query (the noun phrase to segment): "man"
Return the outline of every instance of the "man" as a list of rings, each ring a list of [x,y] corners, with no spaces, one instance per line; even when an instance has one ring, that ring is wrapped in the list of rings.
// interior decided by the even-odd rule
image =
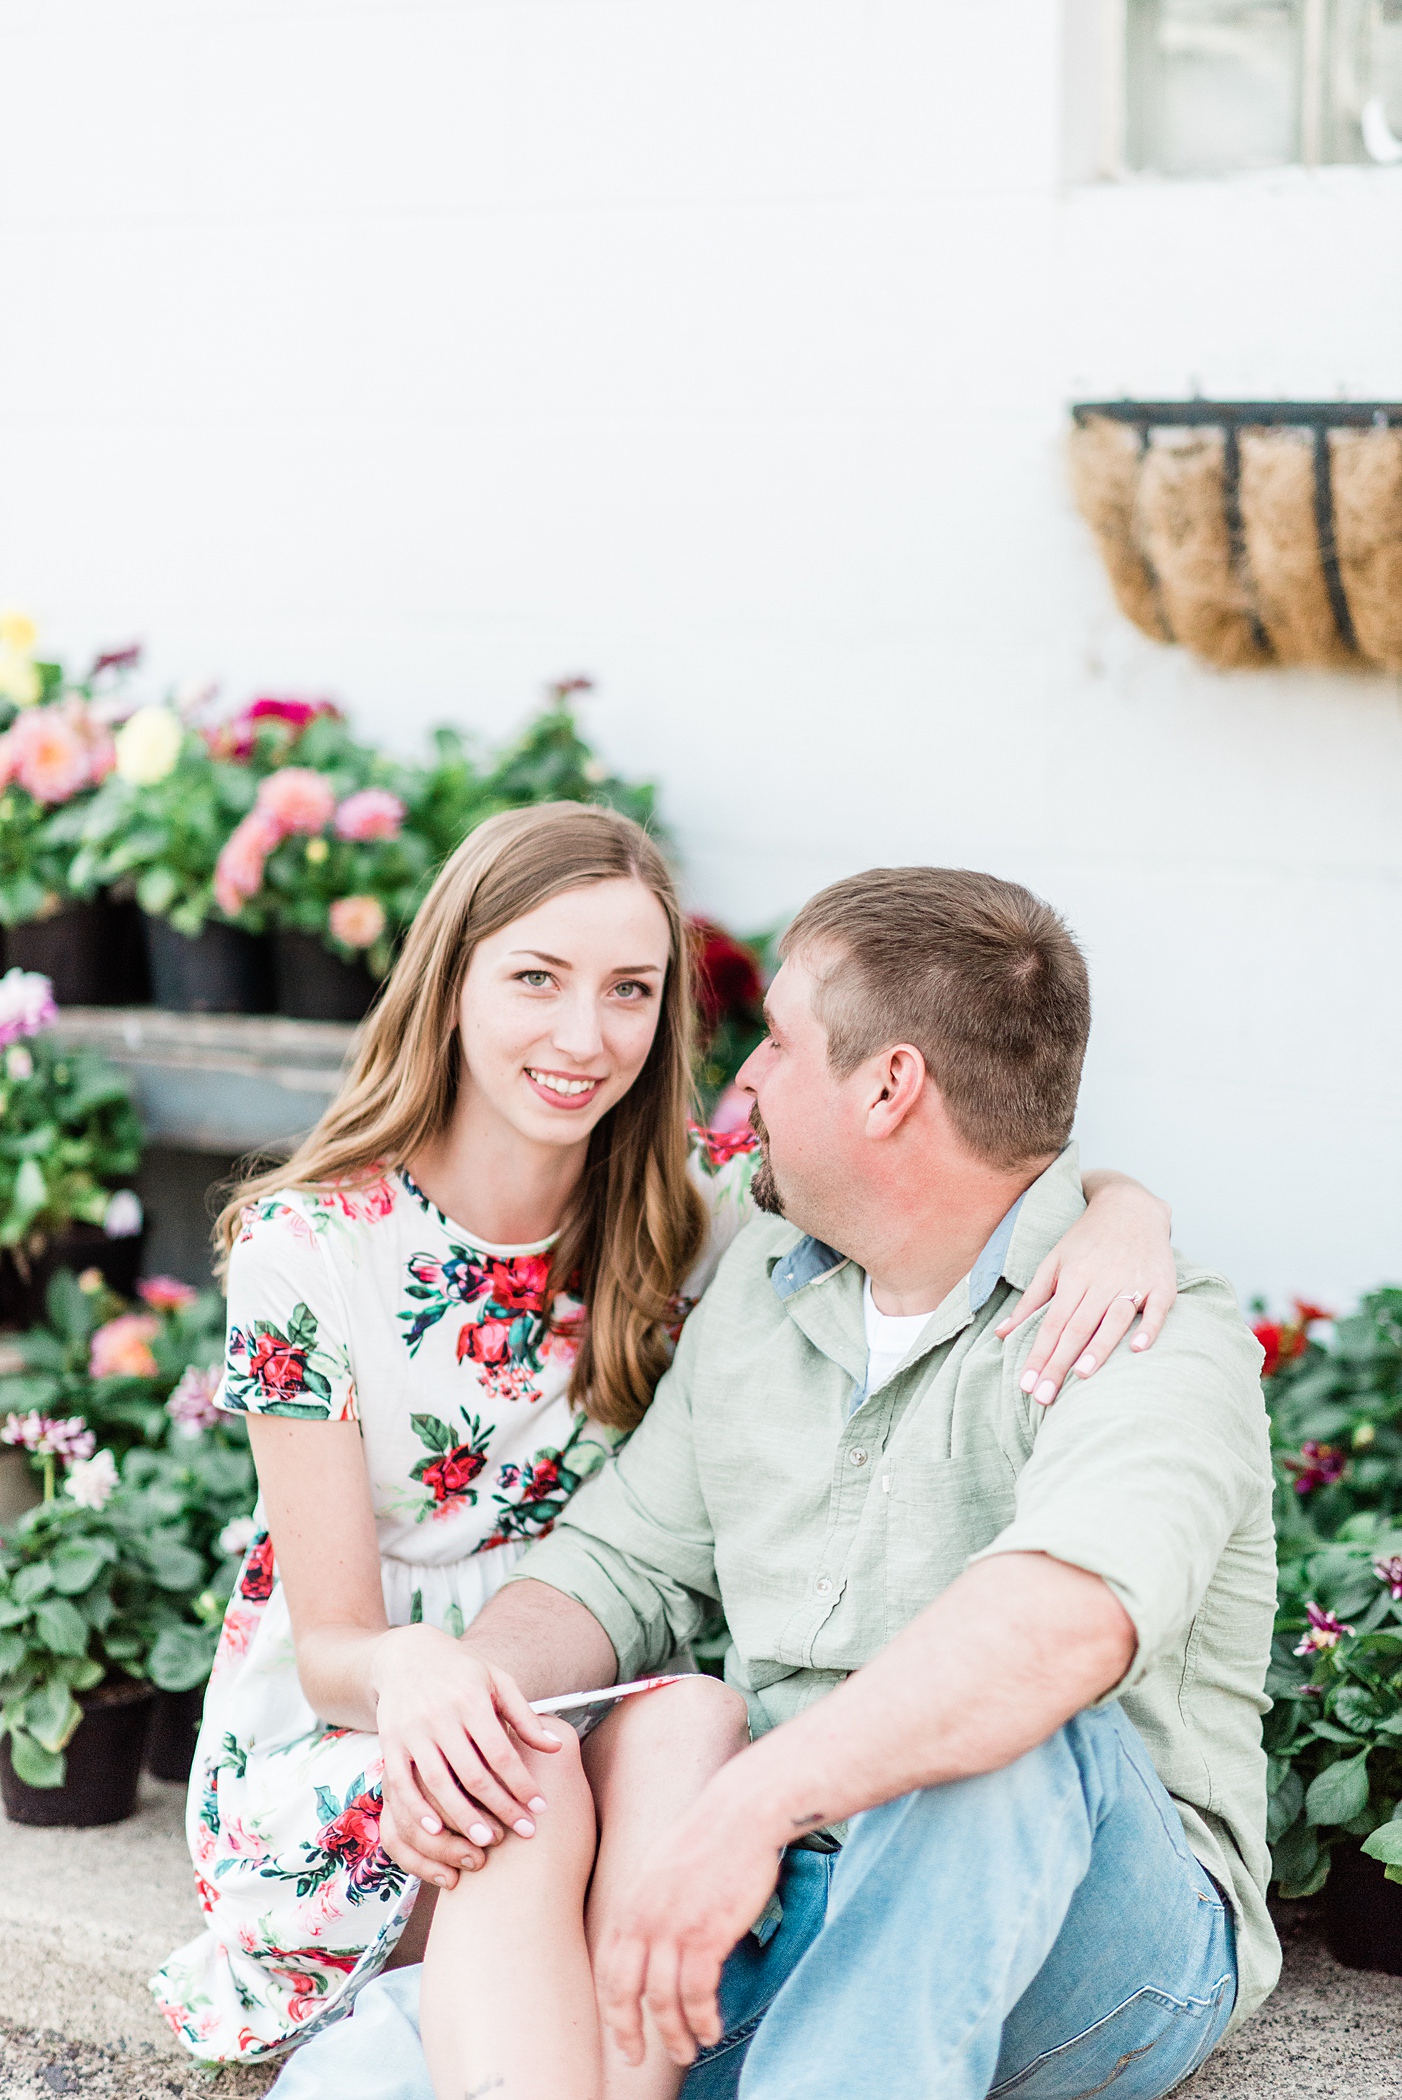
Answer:
[[[582,1491],[467,1636],[495,1662],[562,1686],[658,1669],[720,1599],[733,1638],[726,1674],[747,1695],[756,1742],[724,1767],[655,1853],[596,1972],[608,2019],[636,2061],[645,2004],[678,2062],[696,2060],[687,2100],[823,2100],[1075,2096],[1113,2085],[1123,2100],[1168,2093],[1274,1985],[1279,1955],[1267,1914],[1262,1694],[1275,1598],[1270,1479],[1257,1350],[1222,1279],[1180,1263],[1180,1297],[1151,1355],[1119,1351],[1087,1388],[1047,1413],[1023,1390],[1025,1353],[995,1335],[1006,1306],[1083,1203],[1070,1133],[1090,1016],[1084,961],[1057,916],[1019,887],[962,870],[874,870],[823,891],[795,919],[767,1005],[769,1035],[741,1072],[765,1153],[754,1192],[770,1216],[740,1235],[686,1333],[651,1411],[615,1464]]]

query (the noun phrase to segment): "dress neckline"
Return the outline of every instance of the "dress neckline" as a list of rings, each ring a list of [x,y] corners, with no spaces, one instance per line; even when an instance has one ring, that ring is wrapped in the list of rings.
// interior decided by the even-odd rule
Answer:
[[[560,1237],[558,1231],[532,1243],[499,1244],[489,1241],[449,1217],[422,1189],[402,1163],[395,1171],[406,1191],[421,1208],[438,1221],[444,1230],[473,1250],[489,1256],[505,1259],[548,1252]]]

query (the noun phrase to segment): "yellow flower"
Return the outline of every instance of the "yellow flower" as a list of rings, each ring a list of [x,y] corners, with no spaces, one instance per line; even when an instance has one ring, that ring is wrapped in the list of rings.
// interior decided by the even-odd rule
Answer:
[[[7,644],[22,655],[32,656],[37,637],[37,627],[30,617],[16,610],[10,609],[0,613],[0,642]]]
[[[39,671],[28,655],[12,642],[0,635],[0,697],[19,707],[28,707],[38,700],[42,691],[42,681]]]
[[[319,864],[327,859],[329,851],[328,843],[323,837],[315,836],[308,840],[305,851],[307,862],[314,864]]]
[[[122,779],[133,785],[153,785],[168,777],[177,763],[184,735],[183,725],[173,710],[159,703],[140,707],[118,731],[116,737],[116,770]]]

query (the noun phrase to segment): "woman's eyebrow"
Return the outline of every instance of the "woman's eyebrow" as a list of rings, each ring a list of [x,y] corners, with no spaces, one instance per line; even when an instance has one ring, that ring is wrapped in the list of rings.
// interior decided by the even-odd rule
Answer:
[[[567,960],[536,950],[511,951],[513,957],[529,957],[555,968],[568,970],[573,967]],[[635,966],[620,966],[613,974],[632,977],[663,974],[662,966],[646,963]]]

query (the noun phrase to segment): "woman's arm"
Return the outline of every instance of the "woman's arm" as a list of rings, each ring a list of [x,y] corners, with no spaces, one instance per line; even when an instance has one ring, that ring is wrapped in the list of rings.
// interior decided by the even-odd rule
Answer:
[[[302,1691],[320,1718],[329,1723],[378,1733],[385,1762],[385,1791],[397,1828],[459,1832],[452,1863],[398,1857],[417,1874],[452,1887],[458,1866],[475,1869],[507,1824],[523,1837],[532,1835],[541,1798],[504,1725],[538,1750],[558,1749],[558,1740],[533,1713],[512,1678],[440,1630],[426,1625],[391,1628],[385,1615],[373,1511],[359,1428],[353,1421],[326,1423],[250,1414],[248,1428],[278,1571],[287,1600]]]
[[[1177,1296],[1176,1267],[1170,1243],[1171,1208],[1132,1178],[1113,1170],[1088,1170],[1081,1177],[1088,1208],[1039,1265],[1027,1290],[995,1331],[1004,1339],[1041,1307],[1047,1308],[1022,1375],[1022,1388],[1044,1406],[1054,1400],[1069,1372],[1087,1378],[1107,1359],[1142,1314],[1130,1347],[1139,1352],[1152,1346]]]

